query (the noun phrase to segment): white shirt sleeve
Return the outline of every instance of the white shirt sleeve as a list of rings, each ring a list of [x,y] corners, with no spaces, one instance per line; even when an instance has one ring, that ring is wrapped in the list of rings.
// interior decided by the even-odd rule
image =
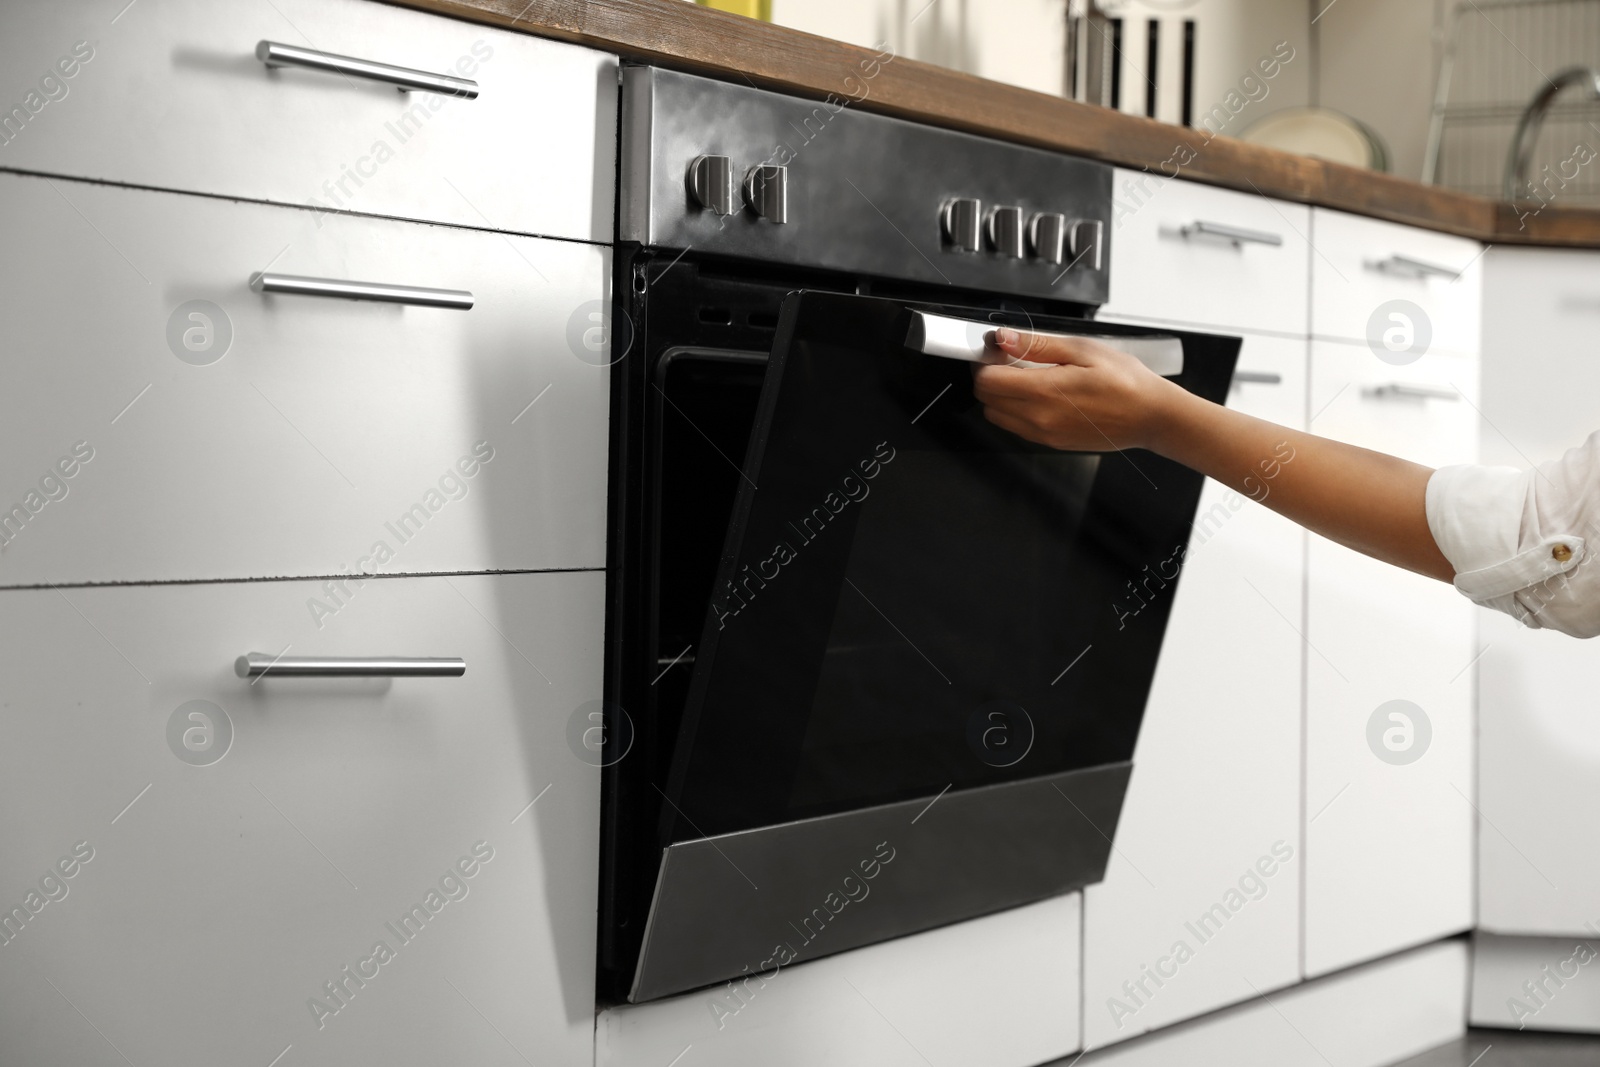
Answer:
[[[1600,548],[1600,435],[1598,431],[1579,447],[1532,470],[1467,465],[1442,468],[1433,474],[1426,489],[1426,512],[1430,529],[1442,553],[1456,570],[1455,587],[1474,602],[1507,613],[1530,627],[1551,629],[1577,637],[1600,636],[1600,567],[1590,566],[1587,547]]]

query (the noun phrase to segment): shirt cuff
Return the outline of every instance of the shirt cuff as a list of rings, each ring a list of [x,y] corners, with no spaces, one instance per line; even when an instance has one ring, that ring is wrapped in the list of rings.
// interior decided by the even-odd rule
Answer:
[[[1461,465],[1439,469],[1430,478],[1426,492],[1426,511],[1429,527],[1441,552],[1456,570],[1455,588],[1474,602],[1504,612],[1535,628],[1540,625],[1536,615],[1516,599],[1515,594],[1577,567],[1585,555],[1584,540],[1567,535],[1542,539],[1536,530],[1525,541],[1523,529],[1530,473],[1507,467]]]

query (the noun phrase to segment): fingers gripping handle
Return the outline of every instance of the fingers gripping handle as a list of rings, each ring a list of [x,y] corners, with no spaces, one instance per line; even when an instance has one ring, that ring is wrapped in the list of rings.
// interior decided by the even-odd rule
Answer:
[[[924,354],[972,362],[995,362],[994,353],[985,343],[984,336],[994,324],[912,311],[906,346]],[[1028,331],[1039,337],[1079,337],[1099,342],[1138,359],[1158,375],[1167,376],[1181,374],[1184,367],[1184,355],[1181,339],[1170,335],[1129,336],[1094,334],[1062,334]]]

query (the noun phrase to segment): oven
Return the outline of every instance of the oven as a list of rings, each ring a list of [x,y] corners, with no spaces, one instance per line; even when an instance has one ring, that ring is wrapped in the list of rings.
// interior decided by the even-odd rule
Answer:
[[[1200,476],[1150,453],[1065,453],[1030,445],[988,424],[971,394],[971,362],[994,324],[1097,336],[1136,354],[1195,393],[1225,400],[1238,339],[1097,323],[1092,313],[1106,299],[1113,222],[1109,166],[651,67],[624,71],[619,233],[612,326],[613,390],[606,696],[592,732],[603,796],[599,974],[603,999],[643,1001],[730,980],[766,980],[795,963],[1074,890],[1101,878],[1116,827],[1141,719],[1201,488]]]

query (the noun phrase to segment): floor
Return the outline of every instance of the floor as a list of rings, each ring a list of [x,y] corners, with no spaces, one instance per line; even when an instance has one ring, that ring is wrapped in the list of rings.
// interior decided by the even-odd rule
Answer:
[[[1393,1065],[1391,1067],[1580,1067],[1589,1067],[1600,1062],[1600,1036],[1485,1029],[1469,1031],[1466,1037]]]

